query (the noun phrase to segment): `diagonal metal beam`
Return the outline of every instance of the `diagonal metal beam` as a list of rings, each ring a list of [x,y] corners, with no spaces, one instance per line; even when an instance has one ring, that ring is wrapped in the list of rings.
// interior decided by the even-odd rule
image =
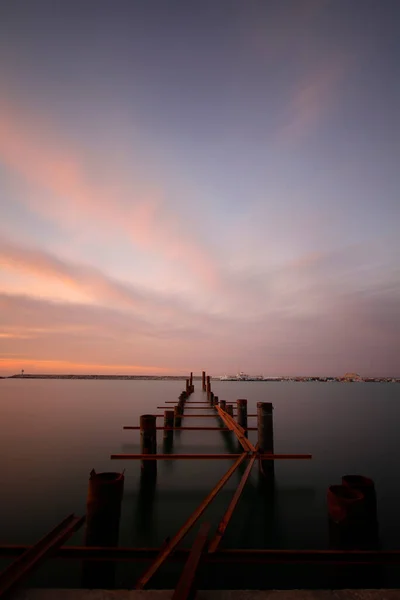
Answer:
[[[201,526],[190,552],[189,557],[185,565],[182,573],[174,592],[172,596],[172,600],[188,600],[194,590],[194,582],[198,566],[202,557],[202,553],[207,542],[208,535],[210,528],[210,523],[203,523]]]
[[[219,492],[225,485],[230,478],[243,461],[247,458],[247,454],[243,453],[235,462],[220,480],[203,501],[160,553],[156,559],[137,581],[135,588],[138,589],[143,589],[150,579],[155,573],[190,530]]]
[[[208,551],[210,553],[214,553],[217,549],[237,505],[256,459],[257,459],[257,454],[253,454],[240,482],[228,507],[228,508],[218,526],[217,531],[209,546]]]
[[[20,583],[37,566],[52,553],[56,551],[84,522],[85,517],[76,517],[73,513],[62,521],[52,530],[34,545],[28,549],[0,573],[0,597]]]

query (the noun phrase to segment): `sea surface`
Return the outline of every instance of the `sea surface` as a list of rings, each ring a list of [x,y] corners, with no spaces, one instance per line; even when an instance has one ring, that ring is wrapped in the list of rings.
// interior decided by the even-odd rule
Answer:
[[[185,384],[181,381],[0,380],[0,437],[1,477],[0,544],[33,544],[68,514],[84,515],[90,471],[126,471],[119,540],[121,546],[157,547],[175,533],[230,466],[231,461],[159,461],[156,485],[150,489],[141,484],[139,461],[110,461],[112,453],[136,453],[140,451],[140,431],[123,430],[123,425],[139,425],[139,415],[147,413],[163,414],[166,401],[175,401]],[[224,537],[221,548],[242,548],[329,549],[326,495],[328,486],[340,482],[343,474],[361,474],[371,477],[376,484],[381,548],[400,549],[400,385],[370,383],[221,382],[212,382],[214,394],[229,401],[247,397],[249,414],[255,414],[258,401],[273,402],[275,453],[312,453],[312,461],[276,461],[274,499],[267,498],[256,465]],[[219,566],[201,568],[201,587],[252,588],[341,587],[343,568],[263,565]],[[232,433],[175,431],[173,452],[178,453],[199,453],[238,452],[237,442]],[[29,584],[42,586],[80,587],[81,563],[53,558],[30,577]],[[199,521],[210,521],[214,531],[228,504],[244,469],[236,472]],[[116,587],[132,587],[147,563],[120,563],[117,568]],[[150,587],[174,587],[182,565],[164,565],[152,580]],[[398,568],[380,569],[378,580],[384,585],[400,587]],[[218,425],[218,418],[186,418],[182,425]],[[357,566],[345,584],[357,586],[366,573]],[[200,382],[195,380],[195,393],[190,397],[191,402],[204,400]],[[83,528],[68,541],[69,546],[83,544]],[[195,536],[197,525],[181,545],[188,548]],[[187,410],[187,414],[212,414],[212,410]],[[162,432],[158,432],[158,451],[163,452]],[[249,440],[256,441],[257,432],[249,432]],[[249,426],[256,426],[256,418],[249,418]],[[0,566],[6,565],[9,560],[1,559]]]

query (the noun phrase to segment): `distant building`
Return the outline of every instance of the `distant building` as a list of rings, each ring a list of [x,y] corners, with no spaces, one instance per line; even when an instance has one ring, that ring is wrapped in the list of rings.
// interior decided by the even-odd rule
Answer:
[[[342,380],[347,381],[361,381],[362,379],[360,375],[354,372],[348,372],[343,376]]]

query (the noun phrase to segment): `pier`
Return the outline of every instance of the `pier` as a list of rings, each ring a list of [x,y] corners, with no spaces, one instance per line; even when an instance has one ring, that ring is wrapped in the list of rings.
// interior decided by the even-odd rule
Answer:
[[[120,425],[123,429],[141,431],[141,452],[134,454],[114,453],[110,455],[111,461],[132,461],[140,463],[141,473],[147,485],[155,486],[158,461],[197,461],[218,460],[231,462],[225,473],[181,526],[159,548],[123,547],[118,546],[118,532],[124,481],[124,472],[90,473],[86,516],[77,517],[72,513],[35,545],[0,545],[0,556],[15,559],[0,575],[0,597],[16,589],[33,570],[49,557],[83,560],[85,587],[98,587],[99,580],[106,587],[113,588],[114,568],[117,561],[150,562],[132,585],[135,590],[143,590],[151,585],[152,577],[169,561],[182,563],[182,570],[171,597],[175,600],[185,600],[192,596],[196,588],[196,578],[200,566],[210,564],[234,564],[351,565],[400,565],[400,550],[379,550],[376,538],[377,515],[374,483],[366,477],[350,475],[343,476],[342,483],[330,486],[327,499],[330,531],[332,535],[331,550],[251,549],[220,547],[253,469],[258,466],[260,478],[273,487],[276,460],[312,460],[311,454],[295,454],[275,453],[273,407],[272,402],[259,402],[256,414],[247,414],[247,398],[228,401],[216,397],[212,390],[212,378],[203,371],[201,379],[202,401],[192,401],[196,377],[191,373],[185,381],[185,387],[175,402],[168,401],[156,409],[165,409],[164,413],[144,414],[137,425]],[[172,453],[174,437],[178,431],[207,431],[226,434],[230,432],[238,444],[236,452],[206,453]],[[201,517],[240,466],[244,469],[227,507],[214,531]],[[64,546],[65,542],[84,523],[86,527],[85,546]],[[198,533],[191,547],[182,547],[181,543],[192,529]],[[195,426],[193,419],[206,417],[215,420],[208,426]],[[163,431],[164,448],[169,450],[157,453],[157,433]],[[254,444],[248,437],[248,431],[257,431],[257,440]],[[203,410],[213,412],[205,415]]]

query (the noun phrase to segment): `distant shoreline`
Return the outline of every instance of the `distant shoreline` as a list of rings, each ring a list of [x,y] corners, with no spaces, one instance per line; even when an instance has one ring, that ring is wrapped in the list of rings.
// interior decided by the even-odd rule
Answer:
[[[61,374],[16,374],[11,376],[1,376],[0,379],[51,379],[74,380],[140,380],[179,381],[188,379],[187,375],[99,375]],[[231,379],[221,380],[224,382],[233,382],[242,381],[246,382],[256,381],[268,383],[269,382],[283,382],[281,383],[294,382],[298,383],[307,382],[311,382],[328,383],[332,382],[357,383],[400,383],[400,378],[390,377],[369,377],[361,378],[357,380],[340,377],[324,377],[274,377],[263,379],[248,379],[242,380]],[[201,376],[193,376],[193,380],[201,381]],[[210,377],[214,381],[221,381],[220,377]]]

